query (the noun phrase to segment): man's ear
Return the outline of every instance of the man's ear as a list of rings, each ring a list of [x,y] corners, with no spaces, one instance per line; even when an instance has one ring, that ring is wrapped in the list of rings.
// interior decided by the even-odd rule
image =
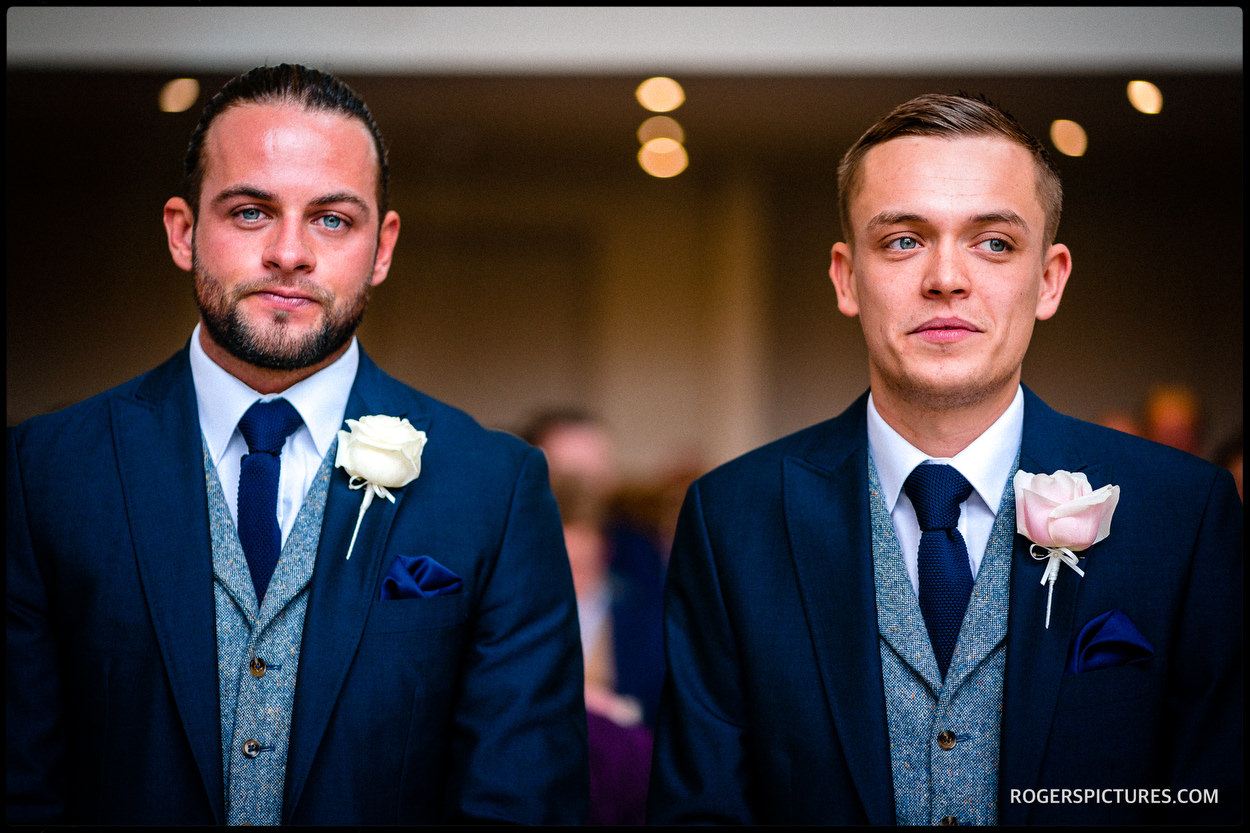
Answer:
[[[385,280],[388,274],[400,229],[400,218],[397,212],[391,210],[386,213],[380,225],[374,268],[370,283],[371,286],[376,286]]]
[[[164,207],[163,219],[167,234],[168,244],[173,261],[177,266],[185,271],[192,271],[193,253],[193,240],[195,217],[188,204],[183,198],[175,197],[168,200]]]
[[[853,271],[853,261],[850,246],[843,242],[838,242],[832,247],[830,274],[837,296],[839,310],[848,317],[854,317],[858,315],[859,310]]]
[[[1072,259],[1068,247],[1062,244],[1054,244],[1049,249],[1045,259],[1036,313],[1037,320],[1047,320],[1056,313],[1069,276],[1072,268]]]

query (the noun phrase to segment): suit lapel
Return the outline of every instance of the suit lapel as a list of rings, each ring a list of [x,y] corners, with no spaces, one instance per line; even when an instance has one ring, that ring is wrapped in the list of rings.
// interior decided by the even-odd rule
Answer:
[[[1037,783],[1068,652],[1078,626],[1075,619],[1076,601],[1083,579],[1064,565],[1054,585],[1049,629],[1045,627],[1048,588],[1040,583],[1044,563],[1031,557],[1029,540],[1017,533],[1013,545],[1000,760],[1002,775],[999,783],[1001,823],[1025,823],[1029,806],[1004,800],[1010,787],[1031,787]],[[1086,465],[1077,449],[1071,445],[1058,415],[1026,388],[1025,419],[1020,462],[1020,471],[1050,474],[1059,469],[1084,472],[1095,489],[1111,480],[1110,465]],[[1081,554],[1097,558],[1100,544]]]
[[[410,490],[406,487],[392,490],[397,503],[376,497],[363,518],[350,559],[346,558],[363,499],[363,491],[349,489],[346,473],[335,469],[331,475],[304,629],[285,781],[283,822],[290,820],[360,641],[384,563],[384,549],[398,505]],[[428,429],[429,415],[409,412],[410,403],[389,394],[395,385],[362,351],[357,376],[349,397],[344,419],[378,413],[408,419],[418,431]]]
[[[175,702],[218,824],[225,824],[221,755],[211,548],[198,413],[186,350],[148,374],[133,398],[115,399],[112,413],[119,472],[140,578]]]
[[[805,458],[787,457],[783,464],[783,485],[787,528],[801,596],[831,714],[852,777],[871,824],[894,824],[893,794],[876,619],[867,486],[867,450],[863,399],[845,416],[831,424],[836,436],[828,437],[824,446]],[[851,428],[841,439],[835,433]],[[853,413],[858,407],[858,431]]]

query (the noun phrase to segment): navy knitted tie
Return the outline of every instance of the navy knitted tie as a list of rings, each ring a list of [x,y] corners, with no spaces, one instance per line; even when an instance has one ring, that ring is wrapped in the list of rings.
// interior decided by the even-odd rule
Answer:
[[[937,464],[922,464],[915,468],[905,482],[904,487],[915,509],[921,531],[918,562],[919,601],[939,669],[944,679],[956,644],[973,585],[966,544],[956,527],[960,513],[960,506],[972,492],[971,484],[952,466]]]
[[[266,589],[277,563],[281,548],[281,534],[276,515],[281,450],[287,437],[302,424],[302,419],[293,406],[283,398],[270,401],[254,403],[239,421],[239,429],[248,445],[249,453],[242,458],[238,492],[238,533],[248,564],[259,604],[263,600]]]

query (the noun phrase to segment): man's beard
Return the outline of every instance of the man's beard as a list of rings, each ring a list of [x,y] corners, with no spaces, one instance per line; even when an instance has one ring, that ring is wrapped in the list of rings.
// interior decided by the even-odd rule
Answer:
[[[285,371],[303,369],[317,364],[333,354],[349,341],[358,327],[367,306],[371,286],[366,276],[360,290],[339,312],[335,308],[335,295],[313,284],[302,280],[263,279],[244,282],[227,293],[219,279],[205,271],[193,250],[194,296],[204,325],[213,341],[239,360],[261,368]],[[294,336],[284,325],[290,318],[286,311],[273,311],[259,326],[245,319],[239,309],[239,302],[249,294],[278,286],[296,288],[316,302],[322,309],[321,326],[300,337]]]

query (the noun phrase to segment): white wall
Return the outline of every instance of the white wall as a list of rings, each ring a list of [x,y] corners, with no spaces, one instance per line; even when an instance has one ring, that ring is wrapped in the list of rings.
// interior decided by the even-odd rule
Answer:
[[[999,7],[920,7],[767,8],[749,7],[639,8],[353,8],[331,7],[233,8],[9,8],[7,15],[7,59],[9,67],[76,67],[239,71],[260,62],[303,61],[340,73],[471,72],[736,72],[789,72],[1082,71],[1120,69],[1230,70],[1242,67],[1242,11],[1235,7]]]

